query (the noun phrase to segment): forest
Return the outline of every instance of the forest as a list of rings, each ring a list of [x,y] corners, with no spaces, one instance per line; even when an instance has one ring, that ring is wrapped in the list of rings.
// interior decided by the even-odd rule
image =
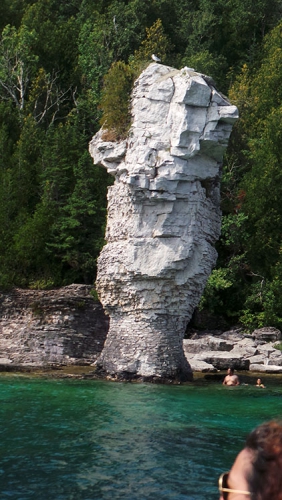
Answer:
[[[113,181],[103,168],[94,166],[88,151],[88,142],[100,127],[106,109],[114,109],[117,115],[126,104],[125,90],[155,51],[165,64],[178,68],[189,66],[212,77],[221,91],[239,108],[240,119],[234,128],[224,160],[221,184],[222,234],[217,246],[218,260],[208,282],[198,309],[232,324],[240,323],[247,329],[265,326],[282,327],[282,19],[282,0],[1,0],[0,10],[0,289],[4,291],[12,287],[47,289],[75,283],[94,284],[97,258],[104,243],[107,186]],[[106,93],[114,78],[116,92]]]

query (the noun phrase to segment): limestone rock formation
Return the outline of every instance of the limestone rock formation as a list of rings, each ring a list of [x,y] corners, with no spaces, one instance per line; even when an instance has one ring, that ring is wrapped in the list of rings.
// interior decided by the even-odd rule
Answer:
[[[104,130],[100,130],[93,138],[90,144],[90,152],[95,163],[104,166],[115,178],[115,183],[108,190],[108,216],[106,234],[107,243],[101,253],[98,263],[97,289],[101,301],[110,319],[110,327],[104,348],[98,362],[103,369],[110,373],[133,376],[152,377],[192,378],[191,369],[184,355],[182,341],[186,326],[202,294],[205,284],[217,257],[214,245],[220,234],[220,171],[222,159],[233,125],[238,116],[237,108],[229,103],[212,85],[209,78],[188,68],[178,70],[159,64],[151,63],[135,82],[131,104],[132,123],[127,139],[119,142],[107,142],[103,140]]]
[[[244,332],[241,328],[231,330],[224,332],[201,331],[190,334],[191,338],[183,340],[184,350],[185,354],[191,365],[193,371],[212,372],[216,372],[219,370],[226,370],[231,366],[236,369],[242,371],[273,373],[282,373],[282,354],[279,348],[279,341],[281,338],[281,332],[274,328],[269,327],[257,329],[251,335]]]
[[[100,304],[93,300],[91,293],[93,287],[89,285],[74,284],[59,289],[43,290],[13,289],[5,293],[0,293],[0,373],[7,364],[12,369],[19,367],[52,367],[60,365],[92,365],[101,353],[108,328],[108,318],[104,313]]]

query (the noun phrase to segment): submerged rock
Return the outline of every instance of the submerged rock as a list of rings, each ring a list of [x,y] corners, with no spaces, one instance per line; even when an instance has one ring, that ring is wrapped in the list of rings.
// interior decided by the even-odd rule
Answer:
[[[132,123],[128,136],[124,141],[110,142],[103,140],[106,131],[101,129],[93,138],[90,144],[90,152],[95,163],[104,166],[115,178],[115,183],[108,190],[108,216],[106,234],[107,243],[101,253],[98,263],[97,289],[106,313],[110,316],[110,326],[104,348],[98,360],[98,365],[111,374],[124,374],[128,376],[192,378],[191,368],[184,355],[182,342],[187,323],[200,299],[207,279],[216,260],[217,255],[214,245],[220,234],[220,173],[222,158],[234,123],[238,116],[237,108],[233,106],[215,89],[209,78],[188,68],[178,70],[159,64],[152,63],[140,76],[134,86],[131,105]]]

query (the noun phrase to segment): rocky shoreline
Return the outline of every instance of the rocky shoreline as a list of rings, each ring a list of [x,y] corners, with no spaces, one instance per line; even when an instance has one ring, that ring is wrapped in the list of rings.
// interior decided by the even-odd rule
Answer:
[[[245,333],[242,328],[234,328],[225,332],[217,331],[189,331],[189,338],[184,339],[183,344],[185,354],[192,368],[192,372],[215,372],[227,369],[230,365],[236,370],[264,373],[282,373],[282,353],[278,346],[282,347],[280,330],[270,327],[255,330],[250,334]]]
[[[0,367],[12,370],[16,366],[29,369],[33,367],[49,368],[61,366],[84,365],[90,365],[97,359],[103,347],[107,333],[109,321],[100,303],[92,297],[93,286],[77,284],[73,284],[59,289],[43,290],[14,289],[6,293],[0,294]]]
[[[75,284],[60,289],[43,291],[15,289],[7,293],[0,294],[0,371],[3,375],[11,373],[34,374],[51,377],[88,378],[116,380],[126,380],[165,383],[180,383],[176,380],[164,379],[160,377],[133,377],[126,373],[116,376],[110,376],[105,372],[98,370],[95,363],[101,352],[107,335],[109,321],[101,305],[92,295],[93,286]],[[274,347],[281,343],[281,332],[273,328],[255,330],[252,334],[247,334],[240,328],[234,328],[226,331],[213,330],[207,331],[195,330],[190,328],[183,342],[185,356],[190,364],[195,377],[207,374],[211,377],[221,377],[223,372],[231,365],[239,372],[249,373],[282,374],[282,352]]]
[[[62,379],[71,380],[97,380],[109,382],[144,383],[168,385],[188,385],[205,386],[211,384],[222,384],[226,371],[217,370],[216,372],[210,372],[197,371],[193,372],[193,379],[189,381],[184,381],[173,379],[156,377],[152,378],[141,377],[131,378],[110,376],[110,375],[101,373],[91,366],[83,366],[79,365],[50,367],[20,366],[6,366],[0,365],[0,378],[14,378],[14,377],[42,379],[49,380],[58,380]],[[241,386],[255,386],[257,378],[263,378],[263,382],[267,388],[274,387],[282,384],[282,373],[271,373],[265,372],[262,377],[261,372],[240,371],[234,370],[239,377]]]

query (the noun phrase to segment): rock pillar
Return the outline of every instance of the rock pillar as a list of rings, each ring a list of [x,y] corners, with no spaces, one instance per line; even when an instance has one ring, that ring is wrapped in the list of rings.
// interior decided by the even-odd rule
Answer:
[[[234,122],[238,117],[238,111],[216,89],[209,78],[188,68],[178,70],[154,63],[148,66],[135,83],[131,104],[132,124],[126,140],[118,142],[108,142],[102,139],[105,132],[102,128],[93,138],[90,144],[90,151],[95,164],[103,165],[115,178],[115,183],[108,190],[108,215],[106,233],[106,242],[98,261],[97,290],[105,310],[110,317],[110,326],[105,345],[98,362],[103,369],[112,374],[153,378],[157,377],[191,379],[192,373],[183,351],[183,338],[187,324],[203,292],[206,281],[215,263],[217,255],[214,245],[220,234],[220,172],[222,160]]]

